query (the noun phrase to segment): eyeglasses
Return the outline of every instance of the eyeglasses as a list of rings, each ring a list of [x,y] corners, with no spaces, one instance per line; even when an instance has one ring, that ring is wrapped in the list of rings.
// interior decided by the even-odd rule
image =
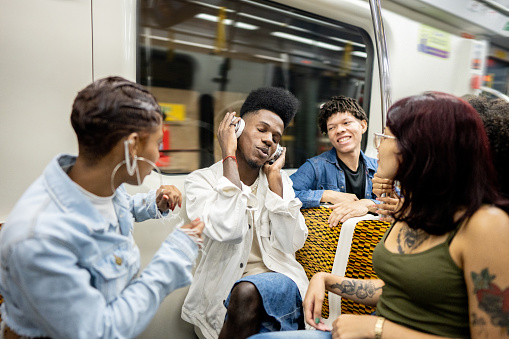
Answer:
[[[380,133],[374,133],[374,145],[377,150],[379,148],[382,141],[388,138],[389,139],[396,139],[396,137]]]

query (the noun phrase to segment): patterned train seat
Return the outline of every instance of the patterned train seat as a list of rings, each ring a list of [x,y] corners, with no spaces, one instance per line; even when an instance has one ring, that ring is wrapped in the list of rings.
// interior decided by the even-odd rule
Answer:
[[[296,258],[304,268],[309,279],[317,272],[326,272],[351,278],[368,279],[373,279],[377,278],[372,266],[372,254],[375,247],[380,240],[390,224],[386,222],[379,221],[377,217],[370,215],[359,218],[353,218],[334,228],[329,228],[328,218],[332,210],[326,207],[301,209],[309,230],[309,234],[305,244],[296,254]],[[359,304],[349,300],[341,300],[340,296],[326,293],[322,310],[322,318],[327,319],[331,316],[330,321],[334,320],[340,313],[359,314],[369,314],[374,311],[374,307]]]

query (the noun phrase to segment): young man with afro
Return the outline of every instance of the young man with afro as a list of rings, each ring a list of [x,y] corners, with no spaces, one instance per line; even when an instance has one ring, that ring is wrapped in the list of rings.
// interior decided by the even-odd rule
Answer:
[[[330,227],[336,226],[352,217],[362,216],[370,212],[375,212],[376,197],[372,191],[372,180],[377,170],[377,160],[366,156],[361,149],[362,135],[367,131],[367,115],[354,98],[335,96],[321,106],[318,121],[319,127],[322,133],[327,135],[333,147],[328,151],[307,160],[291,177],[296,195],[303,202],[303,208],[317,207],[322,203],[331,203],[333,210],[329,218]]]
[[[303,246],[307,236],[307,228],[300,210],[302,203],[296,198],[288,175],[282,170],[285,160],[286,148],[278,159],[270,165],[268,161],[276,150],[284,131],[297,112],[298,100],[289,92],[281,88],[269,87],[255,90],[250,93],[241,108],[240,115],[246,126],[238,139],[235,133],[235,124],[241,120],[233,112],[227,113],[219,125],[217,137],[222,150],[222,160],[209,167],[195,171],[188,176],[185,185],[187,215],[192,219],[199,217],[205,222],[204,237],[204,251],[182,310],[183,319],[193,324],[198,335],[207,338],[246,338],[259,332],[304,329],[302,301],[308,287],[308,280],[302,267],[295,259],[294,253]]]

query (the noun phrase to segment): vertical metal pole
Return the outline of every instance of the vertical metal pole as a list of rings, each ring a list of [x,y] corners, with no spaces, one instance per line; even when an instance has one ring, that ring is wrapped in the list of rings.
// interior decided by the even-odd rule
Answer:
[[[385,34],[381,12],[380,0],[369,0],[374,31],[375,35],[375,39],[380,82],[382,111],[382,133],[386,124],[387,112],[391,104],[391,90],[389,74],[389,65]]]
[[[382,120],[382,133],[383,133],[386,125],[387,113],[391,103],[391,90],[389,72],[389,64],[385,33],[383,23],[381,12],[380,0],[369,0],[374,31],[377,50],[377,57],[379,72],[381,94]],[[385,197],[385,192],[380,196]],[[380,215],[380,217],[385,217],[385,215]]]

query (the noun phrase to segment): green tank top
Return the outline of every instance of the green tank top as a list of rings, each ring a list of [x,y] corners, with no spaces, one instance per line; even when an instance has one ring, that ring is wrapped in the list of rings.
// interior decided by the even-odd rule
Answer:
[[[409,254],[392,253],[385,248],[385,240],[393,226],[385,234],[374,250],[373,257],[373,266],[378,277],[386,283],[377,305],[377,315],[382,316],[394,322],[419,331],[436,335],[459,338],[470,338],[467,290],[463,272],[452,259],[449,252],[449,245],[457,231],[451,232],[446,241],[421,253]]]

